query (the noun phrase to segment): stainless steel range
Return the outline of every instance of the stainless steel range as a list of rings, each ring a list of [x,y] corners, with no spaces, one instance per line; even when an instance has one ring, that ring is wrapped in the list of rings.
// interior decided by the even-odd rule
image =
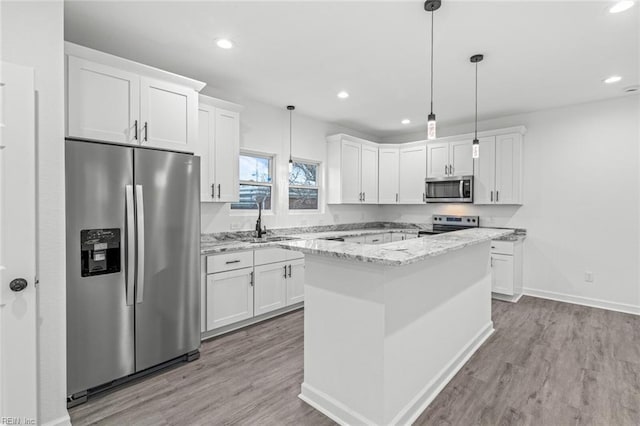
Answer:
[[[475,228],[479,227],[479,216],[463,216],[441,215],[432,215],[432,231],[419,231],[419,236],[433,235],[471,228]]]

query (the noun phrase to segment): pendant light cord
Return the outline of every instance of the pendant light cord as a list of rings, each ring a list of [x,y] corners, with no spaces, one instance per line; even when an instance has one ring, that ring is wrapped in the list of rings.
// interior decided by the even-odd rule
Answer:
[[[478,111],[478,62],[476,62],[475,65],[475,138],[473,139],[477,140],[477,133]]]
[[[433,73],[433,60],[434,52],[433,54],[434,48],[434,14],[432,10],[431,13],[431,61],[430,65],[431,75],[430,74],[431,80],[431,94],[430,109],[430,113],[433,114],[433,82],[434,78]]]
[[[290,117],[290,156],[289,162],[292,163],[292,109],[289,109]]]

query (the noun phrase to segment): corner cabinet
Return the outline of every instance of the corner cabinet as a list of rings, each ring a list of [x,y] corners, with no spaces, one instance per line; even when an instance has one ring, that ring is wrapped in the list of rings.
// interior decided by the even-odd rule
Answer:
[[[183,152],[194,152],[198,127],[198,92],[204,87],[204,83],[91,49],[66,42],[65,46],[66,60],[67,119],[66,132],[67,137],[152,147]]]
[[[378,204],[378,145],[372,142],[342,134],[327,137],[328,145],[328,171],[327,200],[329,204]]]
[[[240,117],[241,106],[206,96],[200,95],[198,110],[198,136],[194,154],[201,156],[201,202],[237,202],[239,195],[238,166],[239,151]]]
[[[483,137],[479,139],[479,158],[474,160],[474,204],[519,205],[523,203],[522,176],[523,148],[523,137],[521,133],[510,133],[500,135]]]

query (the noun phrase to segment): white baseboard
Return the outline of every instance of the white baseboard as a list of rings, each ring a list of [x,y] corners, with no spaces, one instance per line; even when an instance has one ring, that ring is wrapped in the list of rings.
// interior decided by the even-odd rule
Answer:
[[[415,396],[395,417],[390,423],[394,425],[409,425],[413,423],[444,388],[478,349],[491,335],[494,332],[493,323],[491,320],[465,347],[461,349],[455,357],[442,369],[440,373]]]
[[[493,293],[492,291],[492,298],[495,299],[499,300],[513,303],[517,303],[521,298],[523,294],[522,293],[511,296],[498,293]]]
[[[301,387],[301,392],[298,397],[305,402],[332,420],[341,425],[374,425],[375,423],[359,413],[356,412],[330,396],[316,389],[308,384],[303,383]]]
[[[71,422],[68,413],[67,414],[63,416],[53,420],[40,424],[43,426],[71,426]]]
[[[586,306],[637,315],[640,315],[640,306],[608,301],[604,300],[566,294],[548,291],[529,288],[524,288],[524,294],[530,296],[558,301]]]

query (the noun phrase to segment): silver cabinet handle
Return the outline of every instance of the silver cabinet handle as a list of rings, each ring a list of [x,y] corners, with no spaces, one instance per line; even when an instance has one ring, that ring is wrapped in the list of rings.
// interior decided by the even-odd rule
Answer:
[[[215,198],[215,184],[214,182],[211,186],[211,197],[214,198]]]
[[[290,265],[292,264],[288,265],[288,277],[291,278],[292,276],[292,265]]]
[[[499,202],[499,192],[500,191],[496,190],[496,202]]]
[[[367,193],[363,192],[363,197],[362,201],[365,202],[366,200],[366,194]]]
[[[398,201],[399,196],[397,192],[395,198],[396,204]]]
[[[138,120],[135,120],[134,125],[134,140],[138,140]]]
[[[144,139],[142,140],[147,141],[148,139],[148,124],[149,123],[145,122],[144,127]]]
[[[126,223],[127,231],[126,278],[126,304],[130,306],[134,304],[134,296],[135,288],[134,284],[135,280],[135,247],[136,243],[135,238],[135,221],[134,204],[133,185],[125,185],[126,205]]]
[[[226,265],[231,264],[240,263],[240,260],[234,260],[230,261],[226,261],[225,264],[228,264]]]
[[[255,283],[255,274],[253,270],[251,273],[250,271],[250,285],[253,287]]]
[[[218,184],[218,198],[221,198],[221,184]]]
[[[426,202],[426,194],[424,193],[422,194],[423,202]]]
[[[144,274],[145,258],[145,236],[144,213],[144,208],[143,185],[136,185],[135,191],[136,199],[136,206],[137,238],[137,280],[136,303],[142,303],[144,295],[144,284],[145,278]]]
[[[448,175],[448,166],[446,165],[444,166],[445,170],[445,175]]]
[[[286,280],[287,276],[287,265],[284,265],[284,277]]]
[[[493,191],[490,191],[490,201],[493,202]]]

